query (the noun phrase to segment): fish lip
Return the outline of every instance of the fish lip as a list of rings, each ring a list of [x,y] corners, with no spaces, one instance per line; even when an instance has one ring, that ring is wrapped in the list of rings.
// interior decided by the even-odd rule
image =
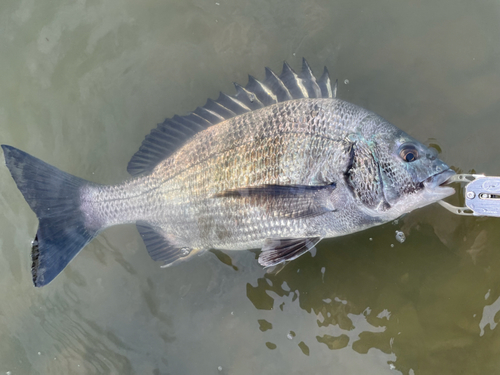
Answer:
[[[423,182],[425,187],[430,188],[435,188],[440,187],[446,184],[451,177],[456,174],[456,172],[449,168],[434,174],[429,177]]]
[[[448,168],[429,177],[421,183],[424,185],[424,195],[428,202],[434,202],[455,194],[455,189],[451,187],[446,185],[451,176],[457,174],[452,170]]]

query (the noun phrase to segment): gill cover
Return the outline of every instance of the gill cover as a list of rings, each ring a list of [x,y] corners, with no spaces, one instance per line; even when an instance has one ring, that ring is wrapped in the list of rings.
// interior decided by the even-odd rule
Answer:
[[[351,147],[351,162],[345,176],[348,185],[352,191],[356,199],[365,206],[371,209],[382,210],[386,210],[389,206],[385,199],[383,182],[377,158],[374,152],[368,143],[363,139],[356,137]]]

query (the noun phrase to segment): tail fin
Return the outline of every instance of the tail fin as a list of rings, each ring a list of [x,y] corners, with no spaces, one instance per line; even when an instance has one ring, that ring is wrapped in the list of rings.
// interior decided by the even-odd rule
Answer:
[[[6,164],[19,189],[28,203],[39,219],[39,225],[32,249],[32,270],[33,282],[36,287],[40,287],[49,283],[60,273],[82,248],[96,236],[100,228],[88,228],[85,224],[85,219],[80,207],[80,188],[93,183],[64,172],[22,151],[10,146],[2,145]]]

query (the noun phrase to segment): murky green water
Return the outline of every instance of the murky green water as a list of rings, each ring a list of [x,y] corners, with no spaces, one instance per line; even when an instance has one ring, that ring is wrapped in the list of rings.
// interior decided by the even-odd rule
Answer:
[[[414,212],[396,222],[350,236],[322,241],[315,255],[306,254],[275,275],[266,275],[255,260],[255,252],[208,253],[176,268],[162,269],[150,259],[133,225],[109,229],[92,242],[50,286],[36,290],[31,283],[29,251],[38,222],[2,165],[0,175],[0,374],[500,374],[500,334],[497,325],[500,308],[500,219],[459,218],[434,205]],[[325,64],[339,81],[339,97],[371,109],[422,141],[440,145],[443,159],[460,170],[499,174],[500,104],[500,3],[493,1],[312,0],[308,1],[147,0],[69,1],[2,0],[0,10],[0,142],[18,147],[68,172],[101,183],[115,183],[127,178],[126,164],[150,129],[167,117],[188,112],[222,90],[232,94],[232,80],[244,84],[248,73],[262,78],[264,65],[279,70],[283,59],[298,68],[304,55],[317,73]],[[395,230],[406,232],[407,240],[402,244],[395,241]]]

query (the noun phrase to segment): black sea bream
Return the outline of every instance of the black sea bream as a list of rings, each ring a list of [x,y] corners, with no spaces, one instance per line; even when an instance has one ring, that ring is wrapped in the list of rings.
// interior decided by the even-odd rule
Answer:
[[[267,68],[264,83],[250,77],[247,87],[237,85],[234,97],[223,94],[187,115],[166,120],[149,134],[129,163],[128,170],[133,178],[119,185],[109,186],[89,182],[61,171],[11,146],[2,145],[6,163],[18,187],[40,221],[32,252],[34,286],[42,286],[54,279],[83,247],[105,228],[124,223],[135,223],[152,258],[169,266],[208,249],[240,250],[262,248],[258,263],[264,266],[272,266],[296,258],[309,250],[323,238],[345,235],[393,220],[405,213],[445,198],[454,192],[453,188],[439,186],[455,173],[438,158],[435,150],[427,147],[374,113],[336,98],[336,84],[332,89],[326,68],[321,78],[316,80],[305,59],[299,75],[285,63],[280,77]]]

